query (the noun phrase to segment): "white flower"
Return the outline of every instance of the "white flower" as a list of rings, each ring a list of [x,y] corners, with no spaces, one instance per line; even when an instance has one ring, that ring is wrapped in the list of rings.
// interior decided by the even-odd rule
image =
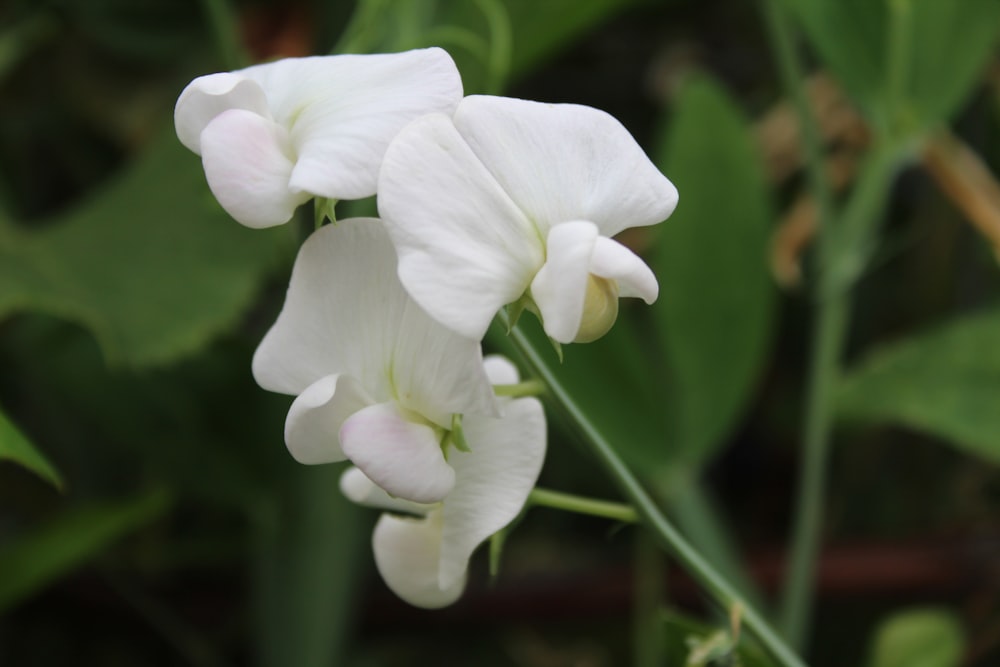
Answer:
[[[462,96],[461,78],[450,56],[438,47],[395,54],[324,56],[281,60],[232,72],[212,74],[195,79],[181,92],[175,108],[175,127],[182,144],[201,156],[209,186],[225,210],[243,225],[260,228],[286,223],[298,206],[314,196],[337,200],[362,198],[375,194],[378,168],[389,141],[408,122],[428,112],[452,113]]]
[[[659,294],[655,276],[640,258],[610,237],[629,227],[656,224],[673,212],[678,194],[620,123],[603,111],[576,105],[554,105],[507,98],[470,95],[461,102],[453,117],[433,113],[408,124],[389,146],[379,177],[378,207],[399,254],[399,273],[403,284],[417,302],[444,325],[470,338],[481,339],[497,310],[526,296],[527,304],[539,312],[548,335],[558,342],[587,341],[603,335],[617,316],[617,296],[638,296],[650,304]]]
[[[420,607],[435,608],[451,604],[461,595],[465,585],[468,562],[475,549],[485,540],[511,522],[520,512],[537,479],[544,458],[546,429],[543,409],[537,399],[523,398],[505,402],[502,418],[468,417],[464,422],[470,452],[452,451],[448,460],[456,472],[455,488],[439,503],[429,505],[406,502],[390,496],[356,468],[349,468],[341,478],[341,489],[354,502],[389,511],[378,520],[373,536],[373,547],[377,568],[390,589],[407,602]],[[495,384],[511,384],[517,381],[517,371],[507,360],[497,357],[486,359],[487,372]]]
[[[285,427],[285,441],[291,453],[300,463],[317,464],[349,459],[381,487],[398,498],[425,503],[438,502],[453,489],[456,471],[447,459],[454,414],[497,414],[497,404],[484,367],[479,343],[450,332],[423,312],[406,294],[396,276],[396,255],[383,227],[377,219],[352,219],[321,228],[304,243],[294,266],[284,308],[254,354],[253,371],[256,381],[266,389],[297,396],[290,408]]]

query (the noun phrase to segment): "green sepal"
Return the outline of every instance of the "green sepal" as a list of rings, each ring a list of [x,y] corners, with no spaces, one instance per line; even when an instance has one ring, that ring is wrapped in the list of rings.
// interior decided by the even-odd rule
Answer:
[[[462,415],[457,413],[452,415],[452,422],[450,434],[450,441],[458,450],[467,453],[472,451],[465,437],[462,422]]]

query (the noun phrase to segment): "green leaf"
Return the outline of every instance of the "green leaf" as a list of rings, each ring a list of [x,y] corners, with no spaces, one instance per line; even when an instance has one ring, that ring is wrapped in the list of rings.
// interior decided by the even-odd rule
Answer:
[[[45,457],[19,430],[9,419],[4,412],[0,409],[0,460],[10,460],[21,465],[35,473],[58,489],[63,489],[63,482],[59,474],[54,467]]]
[[[1000,31],[1000,3],[992,0],[786,0],[799,17],[806,34],[825,64],[843,84],[851,97],[875,125],[884,129],[893,124],[900,130],[910,133],[920,132],[948,119],[964,101],[982,73]]]
[[[877,348],[843,378],[838,389],[838,407],[840,416],[851,420],[893,422],[942,437],[966,451],[1000,464],[1000,356],[1000,310],[993,310],[963,318],[906,340]]]
[[[18,310],[41,311],[77,322],[95,334],[109,362],[136,366],[166,362],[195,351],[238,321],[255,296],[262,277],[288,249],[289,230],[250,230],[229,219],[210,196],[198,159],[179,144],[173,134],[164,132],[120,178],[99,195],[33,234],[21,232],[10,226],[0,227],[0,317]]]
[[[898,613],[885,620],[880,624],[875,636],[869,663],[870,667],[956,667],[961,663],[964,650],[964,638],[960,623],[954,614],[946,610],[933,608],[917,608]]]
[[[0,552],[0,613],[9,609],[60,577],[81,566],[107,548],[124,535],[147,524],[162,514],[168,506],[168,498],[162,491],[154,491],[130,500],[96,503],[68,510],[47,524],[7,545]]]
[[[769,351],[774,313],[775,292],[766,263],[772,214],[759,160],[743,116],[716,83],[700,77],[687,82],[678,99],[673,122],[658,155],[664,173],[674,181],[680,193],[680,204],[671,218],[656,229],[656,245],[651,262],[660,282],[660,295],[653,307],[660,334],[670,391],[660,405],[670,429],[670,459],[700,464],[712,455],[746,410]]]

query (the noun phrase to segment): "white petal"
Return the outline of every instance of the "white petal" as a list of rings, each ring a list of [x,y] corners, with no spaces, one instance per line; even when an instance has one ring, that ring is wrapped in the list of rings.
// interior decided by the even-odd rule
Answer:
[[[450,332],[417,307],[403,289],[397,277],[395,252],[382,225],[375,219],[354,219],[321,228],[304,243],[294,266],[285,305],[279,317],[258,348],[253,361],[254,377],[263,388],[295,395],[322,376],[345,373],[357,379],[377,402],[394,400],[442,426],[450,427],[452,413],[491,413],[495,410],[491,387],[483,369],[479,343]]]
[[[561,343],[570,343],[575,339],[580,328],[593,249],[599,233],[597,226],[589,222],[575,221],[561,224],[552,228],[548,235],[546,263],[538,272],[531,286],[531,294],[541,314],[544,328],[548,336]]]
[[[546,426],[543,408],[536,398],[524,398],[508,402],[502,419],[479,417],[464,420],[465,434],[472,452],[453,451],[448,460],[454,468],[457,482],[443,504],[440,579],[441,588],[448,589],[464,579],[469,558],[478,545],[505,526],[519,514],[540,473],[546,448]]]
[[[390,589],[403,600],[415,606],[431,609],[447,606],[457,600],[465,587],[465,576],[458,577],[444,587],[440,586],[438,573],[441,541],[440,512],[433,512],[427,519],[403,518],[384,514],[376,525],[373,536],[373,548],[377,568]]]
[[[346,456],[340,447],[339,432],[345,420],[354,413],[371,404],[372,400],[355,380],[348,376],[329,375],[318,380],[304,390],[292,403],[285,424],[285,442],[292,456],[299,462],[305,464],[320,464],[344,460]]]
[[[612,239],[601,237],[596,240],[593,250],[590,272],[601,277],[615,280],[618,284],[620,297],[640,297],[648,304],[654,303],[658,295],[658,283],[655,275],[645,262],[628,248]]]
[[[372,481],[359,469],[355,467],[348,467],[340,477],[340,488],[343,494],[351,501],[365,506],[388,511],[423,516],[438,505],[417,503],[398,498],[392,497]]]
[[[188,148],[197,154],[201,154],[200,135],[211,120],[224,111],[231,109],[244,109],[255,113],[265,118],[270,118],[265,92],[256,82],[237,73],[218,73],[195,78],[182,92],[177,101],[174,112],[176,133],[181,142]]]
[[[288,221],[298,206],[310,198],[308,193],[295,192],[288,187],[293,164],[287,132],[274,122],[252,112],[238,109],[222,112],[209,123],[201,134],[201,147],[203,163],[209,186],[223,208],[237,221],[249,227],[260,228],[274,226]]]
[[[658,223],[670,215],[677,203],[677,189],[652,163],[626,129],[609,114],[590,107],[566,104],[546,104],[516,99],[486,96],[469,96],[463,100],[455,114],[454,122],[465,139],[514,202],[546,233],[549,226],[572,220],[588,220],[597,224],[603,236],[613,236],[625,228]]]
[[[340,432],[340,442],[346,456],[375,483],[393,496],[420,503],[432,503],[442,500],[452,489],[455,483],[455,472],[445,459],[440,446],[440,436],[429,426],[411,421],[391,402],[367,407],[355,413],[344,422]]]
[[[378,208],[400,256],[399,276],[409,293],[432,317],[464,336],[480,341],[498,309],[520,297],[543,262],[543,243],[535,227],[511,201],[461,138],[448,117],[438,114],[423,117],[404,128],[387,150],[379,180]]]
[[[484,367],[490,382],[495,385],[506,385],[518,383],[520,379],[519,372],[516,366],[505,357],[498,355],[489,355],[484,360]]]
[[[241,70],[240,74],[257,80],[266,92],[275,119],[289,130],[299,159],[290,180],[292,188],[335,199],[357,199],[375,194],[379,166],[388,144],[404,125],[422,115],[434,112],[452,113],[462,97],[462,85],[458,71],[449,55],[439,47],[392,54],[320,56],[282,60]]]

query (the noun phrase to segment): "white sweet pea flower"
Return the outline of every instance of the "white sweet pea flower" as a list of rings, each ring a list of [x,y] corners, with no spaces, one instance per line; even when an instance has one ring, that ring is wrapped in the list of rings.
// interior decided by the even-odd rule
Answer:
[[[498,309],[517,301],[537,311],[550,338],[562,343],[593,340],[604,334],[616,320],[618,296],[640,297],[650,304],[659,295],[656,277],[639,257],[611,237],[627,228],[659,223],[674,210],[678,198],[676,189],[651,162],[625,128],[610,115],[589,107],[564,104],[554,105],[500,97],[470,96],[461,101],[453,117],[433,113],[408,124],[389,146],[380,172],[378,206],[399,254],[399,273],[403,284],[417,302],[440,322],[465,336],[480,340]]]
[[[264,389],[295,395],[285,425],[285,441],[294,458],[303,463],[317,464],[349,459],[381,487],[397,498],[424,503],[440,502],[455,485],[455,469],[449,460],[454,414],[496,414],[497,404],[483,364],[479,343],[452,333],[427,315],[407,295],[396,277],[396,255],[382,224],[377,219],[351,219],[319,229],[303,244],[294,266],[284,308],[254,354],[253,375]]]
[[[480,544],[512,521],[520,512],[537,479],[544,458],[546,429],[543,409],[538,400],[531,398],[505,399],[501,419],[479,416],[465,418],[464,425],[470,452],[451,451],[448,461],[457,473],[454,488],[440,503],[418,504],[392,497],[356,468],[349,468],[341,477],[341,490],[353,502],[388,511],[379,520],[373,533],[373,547],[377,568],[391,590],[410,604],[426,608],[443,607],[455,601],[464,590],[469,559]],[[487,371],[495,384],[511,384],[517,381],[517,371],[506,359],[491,357],[486,360]]]
[[[393,54],[324,56],[285,59],[232,72],[212,74],[195,79],[182,91],[175,108],[175,127],[182,144],[201,156],[209,186],[224,209],[245,226],[263,228],[288,222],[297,207],[314,196],[336,200],[363,198],[375,194],[378,169],[388,143],[405,124],[425,113],[436,112],[452,113],[462,96],[462,83],[450,55],[438,47]]]

